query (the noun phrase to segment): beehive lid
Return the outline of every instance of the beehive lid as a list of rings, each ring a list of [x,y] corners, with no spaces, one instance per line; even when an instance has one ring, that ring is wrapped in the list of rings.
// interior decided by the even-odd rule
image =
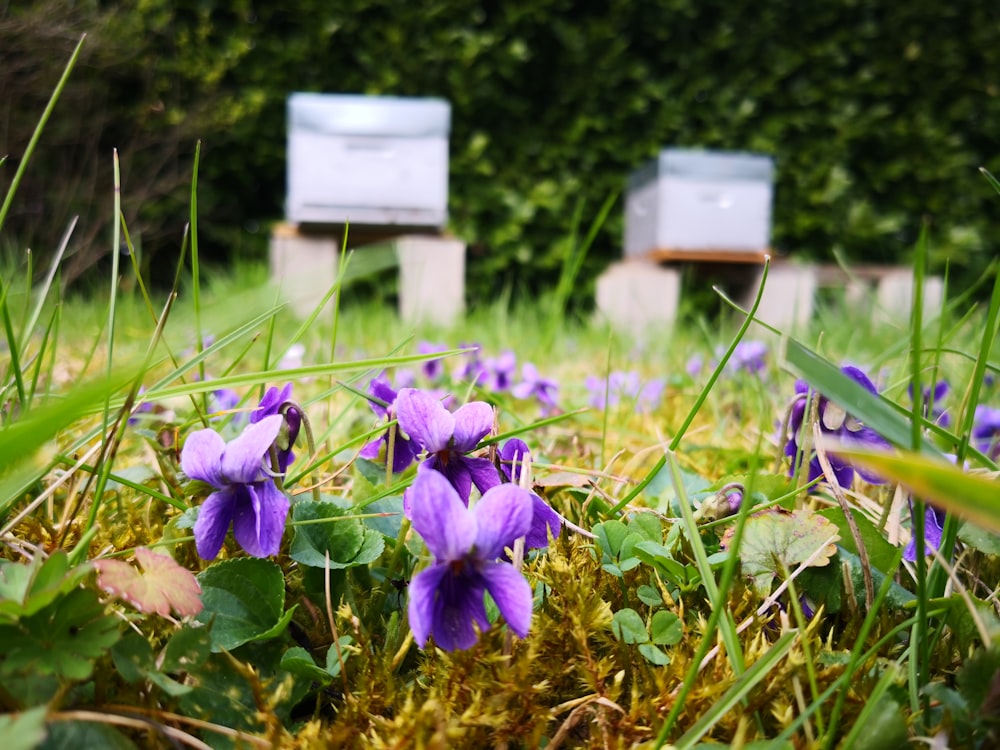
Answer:
[[[662,150],[656,158],[630,173],[626,184],[630,191],[663,177],[720,180],[742,180],[772,182],[774,174],[774,159],[768,155],[746,152],[729,152],[692,149],[670,148]]]
[[[288,122],[290,131],[301,131],[340,136],[435,137],[447,136],[450,130],[451,108],[446,100],[435,98],[402,97],[309,93],[292,93],[288,100]]]

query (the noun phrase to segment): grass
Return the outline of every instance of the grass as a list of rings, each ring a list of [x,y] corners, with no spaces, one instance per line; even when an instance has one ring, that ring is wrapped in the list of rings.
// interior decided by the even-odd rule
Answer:
[[[957,749],[995,747],[1000,509],[995,448],[972,436],[1000,401],[995,381],[1000,285],[982,310],[960,295],[932,314],[889,323],[833,300],[796,338],[769,329],[736,310],[713,323],[693,318],[639,340],[567,313],[579,263],[594,232],[572,231],[564,276],[551,297],[520,307],[481,305],[452,329],[404,326],[391,308],[350,299],[348,257],[330,310],[302,322],[282,307],[260,268],[240,267],[224,277],[205,275],[198,257],[196,179],[192,180],[191,234],[179,239],[177,283],[156,296],[117,251],[129,228],[116,220],[114,264],[106,291],[71,297],[59,284],[60,251],[34,287],[30,264],[0,279],[5,364],[0,381],[0,738],[17,747],[295,747],[892,748],[927,745],[938,736]],[[398,473],[358,451],[393,424],[373,415],[366,395],[370,380],[384,370],[392,380],[494,407],[495,426],[476,454],[495,460],[497,448],[515,435],[527,442],[534,462],[523,480],[567,522],[545,550],[510,549],[532,589],[533,617],[527,637],[515,639],[492,600],[486,601],[490,622],[469,650],[418,649],[408,623],[409,586],[431,559],[401,508],[415,468]],[[212,486],[184,474],[181,457],[193,433],[209,428],[234,441],[268,388],[293,384],[277,434],[254,481],[266,485],[285,448],[296,453],[279,486],[292,505],[276,554],[252,558],[229,536],[216,560],[198,557],[193,528]],[[557,406],[517,396],[510,386],[455,375],[474,356],[496,359],[507,350],[559,383]],[[800,406],[796,444],[824,464],[824,480],[791,469],[780,428],[795,398],[795,378],[809,381],[816,393]],[[860,421],[900,449],[892,456],[830,447],[829,433],[860,428]],[[948,423],[926,418],[921,396],[911,402],[907,386],[949,380]],[[846,455],[887,481],[840,483],[832,461]],[[922,530],[938,518],[921,512],[928,502],[947,512],[940,550],[928,557]],[[768,346],[757,367],[734,368],[728,358],[753,338]],[[876,396],[840,372],[846,362],[862,366],[880,386]],[[902,560],[910,533],[918,537],[915,562]],[[923,277],[926,239],[916,253],[915,280]],[[417,354],[422,340],[441,345],[444,354]],[[687,370],[695,354],[708,364]]]

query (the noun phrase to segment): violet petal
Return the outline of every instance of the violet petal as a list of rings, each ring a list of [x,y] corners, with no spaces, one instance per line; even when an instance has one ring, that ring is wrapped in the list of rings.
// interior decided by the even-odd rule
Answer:
[[[487,563],[481,567],[481,574],[485,581],[486,587],[508,625],[521,638],[527,637],[532,616],[532,589],[521,573],[508,563]]]

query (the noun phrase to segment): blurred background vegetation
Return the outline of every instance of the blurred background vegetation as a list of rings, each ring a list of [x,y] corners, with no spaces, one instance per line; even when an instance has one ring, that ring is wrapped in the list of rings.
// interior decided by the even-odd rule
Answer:
[[[105,264],[111,238],[112,147],[122,154],[124,212],[154,277],[174,263],[188,209],[195,142],[203,140],[198,199],[201,253],[219,264],[266,258],[269,227],[282,218],[285,187],[285,102],[291,91],[441,96],[452,102],[450,229],[469,241],[468,288],[471,302],[505,287],[534,292],[555,284],[575,210],[588,222],[609,195],[622,190],[627,173],[670,144],[772,153],[777,162],[773,247],[781,253],[828,260],[836,250],[855,262],[906,262],[922,226],[928,225],[937,267],[947,258],[959,285],[976,279],[996,254],[1000,204],[977,168],[1000,172],[1000,8],[996,0],[804,0],[795,3],[706,0],[589,3],[578,0],[285,0],[281,3],[244,0],[42,0],[0,4],[0,153],[11,156],[0,172],[2,195],[61,71],[81,33],[89,34],[83,56],[51,121],[8,221],[2,252],[18,263],[30,246],[40,267],[73,215],[81,216],[64,282]],[[622,254],[621,201],[588,256],[584,280]]]

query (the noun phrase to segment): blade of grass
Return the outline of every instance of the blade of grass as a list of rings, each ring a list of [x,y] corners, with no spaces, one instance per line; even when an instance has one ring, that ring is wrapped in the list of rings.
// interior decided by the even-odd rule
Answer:
[[[121,214],[121,177],[118,151],[114,148],[113,155],[114,214],[111,256],[112,265],[107,324],[107,351],[106,376],[110,381],[114,360],[114,348],[116,328],[117,297],[119,282],[119,270],[121,235],[119,218]],[[93,528],[103,497],[103,490],[110,472],[113,447],[112,437],[109,433],[111,406],[109,393],[105,400],[101,426],[102,447],[99,454],[98,467],[103,470],[97,476],[96,484],[86,527],[87,532]],[[79,497],[83,499],[95,475],[91,474],[86,487]]]
[[[863,657],[862,649],[879,616],[883,611],[883,605],[888,595],[895,578],[895,574],[902,561],[903,549],[898,549],[892,565],[888,569],[892,572],[885,576],[877,593],[872,607],[868,610],[862,623],[850,653],[850,657],[844,675],[845,681],[839,691],[828,721],[829,730],[823,750],[833,750],[836,743],[839,720],[850,691],[850,680],[856,671],[867,659]]]
[[[15,172],[8,190],[0,209],[0,231],[2,229],[19,186],[46,124],[54,109],[68,81],[70,75],[78,59],[87,35],[83,34],[77,44],[41,116]],[[0,286],[4,286],[4,280],[0,276]]]
[[[41,287],[35,307],[22,332],[21,351],[22,359],[25,354],[28,340],[37,323],[62,260],[79,217],[75,216],[70,222],[61,239],[55,255],[50,263],[49,270]]]
[[[7,300],[7,286],[5,286],[0,293],[0,316],[3,320],[3,326],[7,340],[10,359],[10,374],[13,378],[17,393],[19,409],[24,410],[26,406],[26,393],[23,378],[22,367],[14,328]]]
[[[195,350],[200,355],[204,348],[204,335],[201,319],[200,260],[198,243],[197,206],[197,195],[198,177],[201,149],[200,139],[196,144],[192,174],[190,210],[190,244],[192,280],[192,301],[194,310],[195,332],[196,339]],[[198,372],[199,380],[205,381],[204,359],[200,359],[198,366]],[[202,397],[201,404],[202,411],[207,413],[208,409],[207,395]]]
[[[1000,483],[986,475],[966,473],[946,460],[903,451],[897,454],[872,452],[848,445],[830,446],[839,456],[906,487],[911,493],[944,508],[950,513],[996,531],[1000,532]]]
[[[916,645],[916,685],[911,686],[911,690],[920,696],[920,714],[922,726],[925,734],[929,732],[929,697],[922,688],[928,683],[930,664],[929,660],[930,624],[927,619],[927,601],[928,597],[927,578],[924,501],[919,495],[910,497],[913,504],[913,531],[916,544],[916,594],[917,617],[911,633],[911,643]],[[912,304],[910,322],[910,381],[912,394],[911,447],[914,452],[919,452],[924,437],[921,422],[923,411],[923,388],[921,380],[921,362],[924,286],[926,274],[927,232],[924,226],[917,244],[914,266]]]

